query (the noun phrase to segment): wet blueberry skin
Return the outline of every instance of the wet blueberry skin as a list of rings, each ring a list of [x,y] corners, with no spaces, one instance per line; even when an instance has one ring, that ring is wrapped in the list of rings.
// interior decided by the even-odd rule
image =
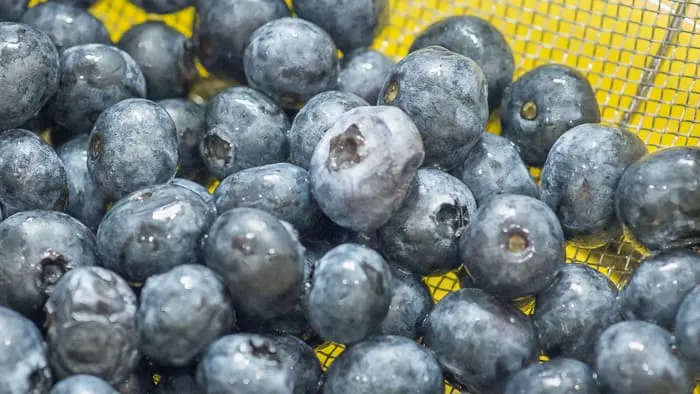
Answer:
[[[154,102],[143,99],[128,99],[113,105],[100,115],[90,135],[89,146],[88,169],[93,180],[107,198],[114,201],[141,188],[166,182],[174,177],[179,159],[179,147],[175,125],[165,109]]]
[[[47,393],[52,383],[52,376],[47,359],[45,343],[39,330],[32,322],[13,310],[0,306],[0,335],[4,340],[0,342],[0,391],[8,394]]]
[[[339,69],[337,49],[330,36],[318,26],[299,18],[284,17],[267,23],[256,30],[251,36],[244,53],[243,61],[245,74],[249,85],[264,92],[276,100],[284,108],[299,108],[312,97],[320,92],[336,88]]]
[[[475,16],[452,16],[443,19],[433,24],[416,37],[409,51],[413,52],[431,46],[437,45],[470,58],[476,62],[483,71],[488,84],[488,97],[489,109],[493,112],[500,104],[504,89],[512,82],[515,66],[513,52],[502,33],[487,21]]]
[[[383,85],[386,78],[394,64],[393,60],[382,53],[369,49],[361,49],[352,52],[344,57],[341,62],[341,67],[338,79],[338,90],[358,95],[368,102],[373,104],[377,102],[379,92]]]
[[[49,394],[119,394],[113,387],[103,380],[94,376],[88,375],[75,375],[59,381],[51,390]]]
[[[135,5],[142,8],[149,13],[168,14],[182,10],[195,4],[195,0],[129,0]]]
[[[694,287],[691,291],[686,294],[679,308],[675,317],[674,331],[677,341],[677,345],[681,355],[690,362],[696,376],[700,371],[700,285]]]
[[[511,140],[516,144],[525,163],[534,166],[542,166],[545,162],[551,146],[564,132],[578,125],[586,123],[598,123],[600,119],[600,111],[592,88],[586,77],[576,70],[562,65],[550,64],[534,68],[519,78],[505,89],[501,103],[501,114],[502,136]]]
[[[127,282],[111,271],[100,267],[81,267],[69,271],[60,281],[44,307],[47,314],[46,330],[50,364],[57,380],[76,374],[88,374],[96,376],[114,385],[127,378],[139,361],[138,344],[139,340],[135,322],[137,299]]]
[[[53,148],[35,134],[30,131],[20,129],[4,130],[0,135],[0,200],[3,216],[7,217],[19,211],[35,209],[55,210],[64,211],[68,196],[67,180],[65,167]]]
[[[565,244],[563,232],[555,215],[546,204],[531,197],[518,195],[505,194],[493,197],[490,201],[480,207],[460,237],[460,258],[470,273],[476,286],[496,295],[507,298],[515,298],[531,295],[545,288],[565,263]]]
[[[501,393],[509,376],[533,362],[537,361],[539,351],[535,329],[529,317],[514,307],[478,289],[462,289],[446,296],[437,303],[426,319],[425,326],[424,343],[429,349],[433,350],[444,371],[452,375],[471,392],[486,393]]]
[[[436,394],[444,392],[443,374],[437,361],[431,352],[409,339],[398,336],[379,336],[354,345],[345,350],[331,365],[326,374],[323,387],[323,394],[357,393],[362,394],[383,393],[388,394],[409,393],[424,394]]]
[[[244,51],[251,36],[256,29],[268,22],[281,18],[290,16],[290,10],[283,0],[219,0],[210,2],[202,1],[197,2],[193,28],[193,41],[198,59],[207,70],[214,74],[231,78],[240,82],[246,82],[243,64]]]
[[[66,4],[54,2],[47,2],[33,7],[21,16],[20,22],[31,26],[47,34],[54,44],[59,53],[72,46],[92,43],[107,44],[112,44],[108,31],[102,22],[83,9]]]
[[[630,320],[643,320],[653,323],[670,330],[672,329],[675,316],[684,296],[697,285],[700,284],[700,255],[692,251],[683,249],[674,249],[661,252],[657,252],[644,260],[636,270],[620,293],[619,302],[621,311],[624,317]]]
[[[114,271],[129,281],[139,283],[145,280],[150,276],[163,273],[178,265],[199,263],[202,259],[200,244],[215,218],[216,212],[209,203],[201,198],[197,193],[172,184],[164,184],[138,190],[118,201],[105,216],[100,225],[97,234],[97,243],[102,265]]]
[[[535,311],[532,317],[537,330],[540,346],[543,352],[551,358],[558,357],[574,358],[586,362],[592,362],[593,350],[591,345],[606,328],[620,320],[620,316],[616,303],[618,291],[608,277],[583,263],[572,263],[564,266],[554,278],[548,287],[537,294]]]
[[[409,272],[393,266],[391,268],[391,277],[392,297],[387,314],[380,326],[380,333],[383,335],[394,335],[401,336],[415,340],[422,336],[422,325],[425,318],[433,306],[433,301],[429,289],[421,279],[421,277]]]
[[[218,179],[222,179],[238,171],[248,168],[286,161],[288,154],[288,144],[286,134],[291,124],[286,115],[271,99],[260,92],[247,87],[235,87],[224,91],[213,98],[208,106],[206,116],[206,130],[203,138],[199,143],[199,151],[209,172]]]
[[[289,130],[288,135],[290,150],[290,162],[308,169],[314,149],[325,133],[335,122],[339,116],[353,108],[369,105],[365,100],[351,93],[332,90],[317,94],[307,102],[295,117]]]
[[[323,212],[338,225],[357,231],[369,232],[381,227],[401,205],[407,194],[418,168],[423,163],[424,153],[423,143],[416,127],[407,115],[396,107],[385,106],[355,108],[341,115],[316,146],[309,169],[312,191],[315,198]]]
[[[28,7],[29,0],[0,0],[0,21],[5,22],[11,22],[18,21],[27,9]]]
[[[470,151],[464,163],[454,170],[453,174],[469,187],[479,206],[485,204],[494,194],[517,194],[538,198],[539,194],[538,187],[531,176],[527,167],[522,160],[515,145],[507,139],[490,133],[484,133],[479,141]]]
[[[700,188],[700,148],[686,146],[663,149],[648,155],[629,167],[621,177],[615,195],[617,215],[635,239],[651,250],[695,245],[700,243],[700,201],[696,197]]]
[[[24,24],[9,22],[0,22],[0,49],[2,53],[2,62],[0,62],[0,84],[3,88],[3,93],[0,99],[0,130],[4,130],[19,127],[32,118],[45,105],[58,89],[60,64],[58,52],[48,36],[38,30]]]
[[[393,68],[379,94],[378,105],[393,105],[405,111],[415,123],[422,136],[426,153],[424,165],[450,170],[464,162],[470,149],[478,142],[484,131],[488,119],[487,82],[481,69],[473,60],[440,47],[429,47],[409,54]]]
[[[670,333],[662,328],[650,323],[641,321],[628,321],[618,323],[608,328],[599,338],[595,345],[595,359],[594,368],[599,380],[601,392],[616,394],[650,393],[686,394],[692,392],[691,381],[682,362],[675,354],[675,339]]]
[[[243,394],[256,394],[260,393],[279,394],[288,394],[293,392],[294,384],[293,376],[280,351],[276,347],[274,339],[254,334],[235,334],[221,337],[211,345],[198,366],[197,375],[197,381],[202,394],[216,394],[233,392]]]
[[[179,168],[178,173],[182,176],[194,176],[204,171],[205,167],[199,151],[199,143],[204,137],[206,126],[206,107],[185,99],[180,99],[176,98],[163,100],[158,102],[168,113],[174,122],[178,136],[179,147]]]
[[[596,394],[600,392],[592,369],[586,364],[578,360],[566,358],[556,358],[542,364],[534,364],[519,371],[510,378],[503,394],[567,394],[571,393]]]
[[[380,254],[366,247],[356,244],[343,244],[326,253],[316,265],[306,297],[306,310],[309,321],[316,332],[325,340],[347,344],[356,343],[371,335],[378,333],[383,320],[387,315],[392,296],[391,275],[390,267]]]
[[[378,235],[382,252],[392,261],[408,270],[423,276],[443,273],[455,269],[461,264],[458,253],[459,236],[477,210],[477,204],[470,190],[458,179],[437,169],[424,168],[418,170],[412,186],[402,206],[391,217],[387,223],[378,230]]]
[[[288,367],[291,372],[294,382],[294,394],[316,394],[323,374],[319,360],[311,347],[296,337],[289,335],[280,335],[269,338],[277,350],[278,354],[281,359],[283,364]]]

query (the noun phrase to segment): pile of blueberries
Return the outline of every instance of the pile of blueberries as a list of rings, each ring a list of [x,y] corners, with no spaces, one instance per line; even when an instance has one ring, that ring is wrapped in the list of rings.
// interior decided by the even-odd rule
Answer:
[[[513,80],[515,61],[504,36],[488,22],[473,16],[452,16],[431,25],[413,41],[409,54],[398,63],[369,47],[391,13],[386,0],[294,0],[293,13],[282,0],[131,0],[151,13],[169,13],[194,5],[196,13],[191,39],[161,22],[135,24],[114,44],[103,23],[85,10],[94,0],[54,0],[27,9],[27,0],[0,0],[0,291],[0,394],[283,393],[443,393],[447,382],[472,394],[654,393],[689,394],[700,371],[700,256],[693,248],[700,243],[700,147],[675,147],[650,153],[636,134],[602,124],[594,92],[584,74],[563,65],[542,65]],[[566,243],[597,249],[625,232],[651,251],[620,292],[607,276],[581,262],[566,262]],[[198,79],[197,60],[213,75],[239,82],[202,104],[186,99]],[[460,272],[461,288],[435,303],[421,277]],[[327,341],[345,344],[345,350],[324,373],[312,348]],[[484,131],[493,111],[500,113],[501,137]],[[534,295],[534,313],[526,316],[515,303]],[[542,167],[540,185],[531,177],[528,166]],[[221,181],[211,195],[205,186],[211,177]],[[39,137],[49,128],[52,145]]]

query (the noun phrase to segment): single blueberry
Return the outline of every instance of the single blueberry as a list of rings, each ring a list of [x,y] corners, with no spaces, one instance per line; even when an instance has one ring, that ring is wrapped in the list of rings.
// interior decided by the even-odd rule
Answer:
[[[414,274],[392,266],[391,269],[391,279],[392,297],[387,314],[380,326],[379,332],[383,335],[394,335],[401,336],[415,340],[422,336],[422,326],[423,322],[433,306],[433,301],[429,289],[422,281],[420,277]]]
[[[323,374],[319,360],[311,347],[296,337],[289,335],[269,337],[277,351],[282,363],[289,368],[294,382],[294,387],[293,394],[314,394],[318,393],[320,381]]]
[[[517,372],[509,379],[503,394],[569,394],[573,393],[588,394],[596,394],[600,393],[595,375],[588,365],[578,360],[565,358],[555,358],[543,364],[533,364]]]
[[[25,24],[10,22],[0,22],[0,48],[2,48],[2,57],[0,61],[0,86],[2,86],[2,95],[0,95],[0,131],[21,126],[35,116],[56,92],[59,86],[60,66],[59,55],[50,38],[42,32]]]
[[[534,166],[542,166],[554,142],[566,131],[578,125],[586,123],[598,123],[600,119],[600,112],[593,89],[585,76],[576,70],[564,65],[549,64],[537,67],[527,72],[505,89],[501,103],[500,115],[503,137],[508,138],[516,144],[525,163]]]
[[[431,46],[440,46],[474,60],[479,66],[483,72],[488,84],[488,104],[491,111],[495,110],[500,104],[504,89],[511,84],[515,68],[515,64],[512,50],[502,33],[487,21],[478,17],[469,15],[447,17],[431,25],[415,38],[409,52],[413,52]]]
[[[546,204],[534,198],[520,195],[504,194],[493,197],[489,202],[480,207],[460,237],[460,258],[469,272],[475,285],[490,293],[507,298],[516,298],[534,294],[545,288],[565,264],[565,241],[561,227],[555,215]]]
[[[361,49],[352,52],[344,57],[341,62],[341,66],[338,78],[338,90],[354,94],[373,104],[377,102],[379,92],[383,86],[386,78],[394,66],[393,60],[387,56],[379,52],[369,49]]]
[[[243,62],[246,77],[249,85],[266,93],[275,99],[284,108],[298,108],[316,94],[336,88],[339,69],[337,49],[330,36],[315,24],[299,18],[286,17],[268,22],[256,30],[250,38],[244,52]]]
[[[424,154],[423,143],[416,127],[406,114],[395,107],[379,106],[375,107],[357,107],[340,116],[324,135],[314,150],[309,169],[313,195],[324,213],[338,225],[357,231],[372,231],[384,225],[404,201],[418,168],[423,162]]]
[[[178,136],[179,148],[179,165],[178,174],[182,176],[191,177],[199,175],[205,171],[205,167],[199,149],[199,143],[203,140],[206,130],[206,107],[185,99],[178,99],[177,98],[163,100],[158,102],[168,113],[174,122]]]
[[[97,377],[89,375],[79,374],[64,379],[57,383],[51,390],[49,394],[119,394],[112,386],[103,380]]]
[[[13,22],[18,21],[28,8],[29,0],[0,0],[0,22]]]
[[[426,152],[425,165],[447,170],[452,169],[464,162],[470,149],[478,142],[484,131],[489,116],[487,97],[488,86],[482,70],[473,60],[440,47],[429,47],[409,54],[391,70],[379,95],[378,105],[393,105],[405,111],[415,123],[422,136]],[[438,108],[441,110],[427,110],[427,108]]]
[[[700,284],[686,294],[676,314],[674,328],[677,341],[677,345],[681,355],[691,363],[691,368],[695,369],[694,370],[697,377],[700,371]]]
[[[450,374],[471,392],[486,393],[501,393],[509,376],[537,360],[539,351],[535,329],[529,317],[513,306],[478,289],[461,289],[442,298],[435,306],[426,319],[424,341],[425,345],[434,352],[444,371]]]
[[[197,1],[193,0],[128,0],[132,3],[150,13],[165,14],[173,13],[194,5]]]
[[[687,146],[663,149],[648,155],[629,167],[621,177],[616,192],[616,208],[618,217],[637,240],[649,249],[663,249],[695,245],[700,243],[700,199],[696,198],[700,190],[700,148]]]

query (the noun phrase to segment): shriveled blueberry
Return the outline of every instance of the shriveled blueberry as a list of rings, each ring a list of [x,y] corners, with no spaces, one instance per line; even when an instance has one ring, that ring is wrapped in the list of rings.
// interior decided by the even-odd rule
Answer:
[[[568,394],[572,393],[589,394],[596,394],[600,393],[595,376],[591,368],[585,363],[575,359],[563,358],[555,358],[543,364],[533,364],[517,372],[509,379],[503,394]]]
[[[56,92],[58,88],[60,67],[58,52],[48,36],[36,29],[24,24],[11,22],[0,22],[0,48],[2,52],[2,59],[0,63],[0,86],[2,86],[2,95],[0,95],[0,130],[4,130],[19,127],[36,115]]]
[[[537,330],[541,349],[549,358],[560,357],[574,358],[587,362],[592,362],[593,352],[592,344],[606,328],[620,320],[619,311],[616,305],[618,291],[608,277],[583,263],[572,263],[564,266],[554,278],[549,286],[537,294],[533,320]]]
[[[199,246],[215,218],[215,209],[195,192],[173,184],[164,184],[141,189],[119,200],[104,217],[97,232],[97,243],[102,265],[120,275],[130,282],[142,282],[150,276],[165,273],[177,265],[201,263],[202,254]]]
[[[151,394],[171,394],[196,393],[200,391],[195,379],[195,375],[196,371],[190,371],[190,368],[176,370],[168,373],[164,377],[161,373],[161,380]]]
[[[286,136],[290,123],[285,113],[269,98],[260,92],[247,87],[235,87],[224,91],[213,98],[209,104],[206,116],[206,130],[203,137],[199,142],[199,150],[206,166],[213,176],[222,179],[240,170],[252,167],[286,161],[288,153],[288,144]]]
[[[578,125],[586,123],[598,123],[600,119],[600,112],[593,89],[585,76],[576,70],[564,65],[549,64],[534,68],[520,77],[511,85],[505,89],[501,103],[500,115],[503,137],[508,138],[516,144],[525,163],[535,166],[540,166],[544,164],[550,149],[556,140],[566,131]]]
[[[70,271],[59,281],[45,306],[47,317],[46,329],[50,363],[56,378],[60,379],[77,374],[87,374],[96,376],[114,385],[125,379],[136,366],[140,356],[138,350],[139,340],[135,322],[137,299],[127,282],[111,271],[100,267],[80,267]]]
[[[700,201],[697,197],[700,192],[700,148],[687,146],[663,149],[648,155],[629,167],[621,177],[616,192],[616,208],[618,217],[637,240],[650,249],[663,249],[688,246],[700,244]]]
[[[310,288],[307,292],[306,307],[307,315],[312,327],[323,339],[348,344],[358,342],[371,335],[378,333],[382,322],[387,315],[392,296],[391,275],[389,266],[381,255],[371,249],[355,244],[343,244],[326,253],[316,265],[311,279]]]
[[[119,394],[110,384],[99,378],[91,375],[79,374],[64,379],[57,383],[51,390],[49,394]]]
[[[379,52],[369,49],[362,49],[352,52],[344,57],[341,62],[341,67],[338,79],[338,90],[351,93],[361,97],[368,102],[373,104],[377,102],[379,92],[383,86],[386,78],[394,65],[393,60],[387,56]]]
[[[447,17],[431,25],[416,37],[409,51],[413,52],[431,46],[441,46],[449,50],[470,58],[476,62],[483,72],[488,84],[488,104],[491,111],[499,107],[504,89],[512,82],[515,66],[513,52],[502,33],[487,21],[478,17],[469,15]]]
[[[47,393],[52,383],[52,376],[47,359],[45,343],[39,330],[32,322],[13,310],[0,306],[0,338],[4,339],[0,343],[0,392],[8,394]]]
[[[425,165],[447,170],[452,169],[464,162],[470,149],[478,142],[484,131],[489,116],[487,97],[488,86],[482,70],[473,60],[440,47],[429,47],[409,54],[391,70],[379,95],[378,105],[393,105],[405,111],[415,123],[422,136],[426,152]],[[425,110],[428,108],[440,108],[440,110]]]
[[[146,11],[150,13],[164,14],[173,13],[182,10],[195,4],[195,0],[128,0],[135,5],[142,8]]]
[[[501,297],[516,298],[537,293],[548,285],[565,263],[565,244],[563,232],[555,214],[542,202],[532,197],[509,194],[502,194],[494,197],[479,209],[460,237],[460,258],[469,272],[476,286]]]
[[[178,174],[185,176],[194,176],[204,171],[205,167],[199,151],[199,142],[203,140],[206,128],[206,107],[185,99],[176,99],[163,100],[158,102],[168,113],[174,122],[178,136],[179,148],[179,165]]]
[[[111,106],[123,100],[131,98],[142,98],[146,96],[146,88],[144,76],[138,65],[130,55],[114,46],[99,44],[87,44],[74,46],[63,51],[61,58],[60,79],[57,93],[49,104],[54,121],[74,135],[83,133],[89,133],[102,112]]]
[[[298,108],[316,94],[336,88],[339,69],[337,49],[330,36],[315,24],[299,18],[284,17],[264,24],[252,34],[245,50],[243,59],[245,74],[249,85],[266,93],[275,99],[284,108]]]
[[[213,199],[213,195],[209,193],[208,189],[204,186],[196,182],[192,181],[188,179],[180,178],[174,178],[169,182],[172,184],[189,190],[195,193],[201,197],[205,201],[211,204],[211,205],[215,211],[215,207]]]
[[[195,46],[197,58],[208,71],[214,74],[232,78],[242,83],[246,80],[243,67],[244,51],[251,36],[255,30],[266,23],[276,19],[290,16],[290,10],[283,0],[211,0],[196,2],[195,7],[196,12],[194,20],[192,40]]]
[[[127,99],[110,107],[100,115],[90,135],[88,165],[89,172],[94,182],[108,199],[116,200],[141,188],[169,181],[175,174],[179,157],[179,148],[175,125],[165,109],[152,101],[141,99]]]
[[[307,102],[295,117],[288,133],[290,148],[291,162],[308,169],[314,149],[328,129],[334,124],[338,117],[353,108],[369,105],[365,100],[351,93],[332,90],[317,94]]]
[[[342,114],[324,135],[314,150],[309,169],[312,191],[322,211],[332,220],[341,226],[357,231],[372,231],[384,225],[404,201],[418,168],[423,162],[424,154],[423,143],[416,127],[408,116],[398,108],[387,106],[359,107]]]
[[[501,393],[509,376],[537,360],[539,350],[534,326],[528,317],[515,307],[485,293],[478,289],[461,289],[442,298],[435,306],[426,319],[424,339],[425,345],[433,351],[445,372],[450,374],[471,392],[486,393]]]
[[[677,341],[677,345],[681,355],[690,362],[693,369],[697,376],[700,371],[700,284],[686,294],[679,308],[675,317],[674,331]]]
[[[0,0],[0,22],[13,22],[18,21],[28,8],[29,0]]]
[[[439,170],[426,168],[418,170],[413,184],[403,204],[391,217],[387,223],[378,230],[378,234],[382,252],[392,261],[403,268],[421,275],[439,274],[455,269],[461,264],[458,253],[459,236],[478,209],[471,191],[458,179]]]
[[[686,394],[692,391],[691,381],[681,361],[674,352],[675,340],[670,333],[662,328],[650,323],[641,321],[628,321],[616,323],[603,332],[595,345],[595,361],[594,368],[600,384],[601,392],[615,394],[663,393],[671,394]]]
[[[146,84],[146,98],[153,100],[184,97],[188,94],[189,86],[198,76],[194,61],[194,55],[190,44],[184,35],[173,28],[160,21],[148,21],[133,26],[122,35],[118,43],[119,48],[128,53],[138,64],[144,76]]]
[[[52,147],[35,134],[29,131],[20,129],[13,129],[0,132],[0,201],[4,218],[20,211],[38,209],[61,211],[65,209],[68,198],[68,191],[66,171],[63,163]]]
[[[319,361],[311,347],[296,337],[289,335],[282,335],[269,338],[277,350],[283,364],[289,368],[294,382],[294,394],[317,394],[320,381],[323,374]]]
[[[59,54],[71,46],[95,43],[102,44],[112,44],[111,39],[107,30],[103,23],[84,9],[59,2],[49,2],[35,5],[22,15],[20,22],[33,27],[47,34],[54,44]]]
[[[684,296],[697,285],[700,284],[700,255],[689,250],[681,249],[673,249],[656,253],[647,258],[635,270],[628,282],[620,292],[619,302],[621,311],[624,317],[630,320],[643,320],[653,323],[670,330],[672,329],[675,316]]]
[[[391,280],[392,296],[387,314],[380,326],[380,333],[383,335],[397,335],[416,340],[422,335],[422,325],[425,318],[433,306],[433,301],[428,287],[422,282],[420,277],[414,274],[392,266],[391,271],[392,282]]]
[[[294,385],[294,378],[290,369],[277,348],[273,339],[254,334],[236,334],[223,337],[213,343],[208,349],[197,370],[197,380],[202,394],[234,393],[239,394],[257,394],[261,393],[276,394],[288,394],[293,393]]]
[[[455,169],[454,175],[467,185],[473,194],[479,206],[487,203],[492,196],[498,194],[518,194],[538,198],[539,194],[537,185],[531,176],[527,167],[522,160],[515,145],[508,139],[489,133],[484,133],[479,141],[470,151],[464,163]]]
[[[380,336],[354,345],[345,350],[331,365],[327,371],[323,387],[323,394],[340,394],[344,393],[371,394],[375,393],[396,394],[402,393],[429,394],[435,394],[444,392],[443,375],[439,364],[431,352],[409,339],[398,336]]]

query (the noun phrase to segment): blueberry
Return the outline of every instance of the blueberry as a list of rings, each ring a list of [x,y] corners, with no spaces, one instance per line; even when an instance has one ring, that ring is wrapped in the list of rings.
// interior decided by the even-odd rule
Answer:
[[[126,378],[135,367],[139,359],[138,344],[139,340],[135,322],[137,303],[136,297],[126,281],[114,273],[101,267],[80,267],[70,271],[59,281],[45,306],[47,317],[46,329],[50,363],[55,376],[59,379],[77,374],[88,374],[96,376],[112,384],[117,384]]]
[[[175,125],[165,109],[156,103],[143,99],[127,99],[108,108],[99,117],[90,135],[88,165],[89,172],[94,182],[108,199],[117,200],[130,193],[145,187],[166,182],[174,177],[179,159],[179,148]]]
[[[418,168],[422,164],[424,156],[423,142],[416,127],[407,115],[397,108],[388,106],[358,107],[340,116],[324,135],[314,150],[309,169],[312,191],[322,211],[332,220],[341,226],[357,231],[371,231],[383,226],[400,206],[407,194]]]
[[[24,24],[9,22],[0,22],[0,47],[2,51],[2,59],[0,63],[0,84],[3,88],[0,100],[0,131],[21,126],[37,114],[58,89],[59,77],[59,55],[50,38],[42,32]]]
[[[428,287],[422,282],[420,277],[412,273],[403,270],[399,268],[392,267],[391,272],[392,281],[391,279],[392,296],[388,312],[380,326],[380,333],[383,335],[394,335],[401,336],[415,340],[422,336],[422,324],[427,315],[433,307],[433,301]]]
[[[503,394],[568,394],[572,393],[589,394],[599,394],[599,390],[595,376],[591,368],[586,364],[578,360],[565,358],[555,358],[543,364],[534,364],[517,372],[509,379]]]
[[[204,136],[199,143],[199,151],[210,173],[220,179],[246,168],[286,161],[288,154],[288,145],[286,133],[290,126],[287,116],[272,100],[260,92],[247,87],[234,87],[223,92],[214,97],[209,104],[206,116],[207,127]]]
[[[27,9],[28,8],[29,0],[0,0],[0,22],[13,22],[18,21]]]
[[[292,0],[293,8],[298,17],[305,19],[319,26],[329,34],[340,50],[347,53],[355,49],[370,46],[374,40],[375,36],[384,26],[388,17],[389,5],[387,0],[357,0],[353,1],[331,0]]]
[[[102,265],[120,275],[129,281],[139,283],[154,275],[164,273],[176,266],[184,264],[194,264],[201,261],[200,243],[214,221],[216,213],[211,204],[204,200],[196,193],[185,188],[170,184],[164,184],[138,190],[118,201],[105,216],[100,225],[97,234],[97,243]]]
[[[601,392],[616,394],[662,393],[667,394],[686,394],[692,392],[690,379],[680,359],[676,355],[674,349],[674,337],[668,332],[662,328],[650,323],[641,321],[627,321],[614,324],[604,331],[595,345],[595,371],[600,382]]]
[[[508,377],[524,367],[536,361],[539,350],[534,326],[528,317],[513,306],[485,293],[478,289],[462,289],[446,296],[437,303],[426,319],[424,341],[425,345],[435,352],[437,358],[445,372],[451,374],[471,392],[484,393],[501,393]]]
[[[382,53],[369,49],[360,49],[348,54],[342,59],[340,72],[338,78],[338,89],[342,91],[355,94],[361,97],[368,102],[373,104],[377,102],[378,96],[386,78],[394,65],[394,61]]]
[[[51,390],[49,394],[119,394],[112,386],[103,380],[94,376],[81,374],[69,377],[58,382]]]
[[[291,162],[304,168],[309,168],[310,161],[315,147],[326,132],[341,115],[353,108],[369,105],[366,101],[354,94],[332,90],[320,93],[309,100],[295,117],[288,134],[291,158]]]
[[[697,285],[700,284],[700,255],[689,250],[681,249],[674,249],[655,253],[646,259],[636,269],[627,283],[620,292],[619,300],[621,311],[625,318],[632,320],[644,320],[658,325],[667,329],[672,329],[675,316],[684,296]]]
[[[277,348],[273,339],[254,334],[235,334],[222,337],[211,345],[198,367],[197,374],[197,380],[202,394],[219,394],[223,393],[252,394],[264,393],[271,394],[293,394],[294,382],[292,372]]]
[[[46,347],[38,328],[30,321],[11,309],[0,306],[0,338],[4,338],[0,343],[0,392],[8,394],[47,393],[52,384],[52,376],[46,356]]]
[[[675,333],[680,354],[691,363],[696,372],[700,370],[700,285],[698,285],[684,297],[675,317]]]
[[[391,275],[389,266],[380,254],[371,249],[355,244],[343,244],[326,253],[316,265],[307,294],[306,304],[309,321],[316,332],[325,340],[349,344],[358,342],[371,335],[378,333],[382,322],[387,315],[392,296]]]
[[[89,135],[83,134],[75,137],[69,141],[57,148],[56,152],[63,163],[66,172],[68,193],[68,201],[66,212],[88,226],[92,231],[96,230],[106,211],[106,203],[104,195],[92,179],[87,167],[89,143]]]
[[[576,358],[585,362],[592,362],[593,350],[591,345],[606,328],[620,320],[616,302],[618,291],[608,277],[583,263],[572,263],[564,266],[554,278],[549,286],[537,294],[533,320],[536,327],[542,351],[551,358],[558,357]]]
[[[528,196],[502,194],[494,197],[488,202],[481,206],[461,235],[459,244],[461,260],[469,272],[476,286],[501,297],[516,298],[534,294],[545,288],[565,263],[565,244],[563,232],[555,214],[543,202]]]
[[[22,15],[20,22],[36,28],[49,36],[60,54],[66,49],[76,45],[91,44],[91,43],[108,44],[112,43],[108,32],[104,24],[84,9],[69,5],[56,2],[48,2],[35,5]]]
[[[696,198],[700,189],[700,148],[686,146],[665,149],[652,153],[629,167],[621,177],[616,192],[616,205],[617,215],[633,236],[645,246],[651,249],[663,249],[700,244],[700,199]]]
[[[177,186],[182,187],[197,194],[205,201],[211,205],[213,210],[216,210],[214,203],[213,195],[209,193],[208,189],[200,184],[191,180],[182,178],[174,178],[169,183]]]
[[[74,46],[65,50],[61,55],[60,82],[56,95],[49,104],[54,121],[74,135],[89,133],[101,113],[111,106],[123,100],[131,98],[142,98],[146,96],[146,88],[145,81],[142,71],[132,57],[125,52],[113,46],[101,44],[87,44]]]
[[[145,79],[147,98],[155,101],[171,98],[185,97],[188,93],[190,84],[198,77],[198,72],[195,67],[194,56],[191,46],[184,35],[161,21],[149,21],[133,26],[121,36],[118,45],[121,49],[131,55],[141,69]]]
[[[8,217],[16,212],[35,209],[54,210],[64,210],[68,200],[68,192],[66,172],[63,163],[54,150],[38,136],[30,131],[19,129],[5,130],[0,135],[0,200],[4,217]]]
[[[205,168],[199,149],[199,143],[204,137],[206,129],[206,107],[185,99],[178,99],[176,98],[163,100],[158,102],[168,113],[174,122],[178,136],[179,146],[179,167],[178,174],[185,176],[195,176],[200,174]]]
[[[260,90],[271,96],[285,108],[298,108],[316,94],[336,88],[339,69],[337,49],[332,40],[321,28],[303,19],[286,17],[266,23],[253,33],[244,52],[243,62],[248,84],[252,87]]]
[[[135,5],[142,8],[149,13],[166,14],[173,13],[182,10],[195,4],[195,0],[128,0]]]
[[[470,151],[464,163],[455,169],[454,175],[463,181],[472,192],[479,206],[487,203],[492,196],[498,194],[518,194],[538,198],[539,196],[538,186],[532,178],[527,167],[522,160],[516,147],[510,140],[490,133],[484,133],[481,139]]]
[[[550,149],[556,140],[566,131],[578,125],[586,123],[599,123],[600,113],[594,92],[587,78],[576,70],[564,65],[549,64],[537,67],[524,74],[511,85],[505,89],[501,103],[500,117],[503,137],[508,138],[516,144],[525,163],[535,166],[540,166],[544,164]]]
[[[487,21],[475,16],[460,15],[444,18],[431,25],[416,37],[409,51],[413,52],[431,46],[441,46],[449,50],[470,58],[476,62],[483,72],[488,84],[488,104],[491,111],[497,108],[500,104],[504,89],[512,82],[515,66],[513,52],[502,33]]]
[[[193,28],[193,41],[198,59],[207,70],[216,75],[225,76],[245,83],[245,76],[243,68],[244,51],[251,36],[255,30],[266,23],[276,19],[290,16],[290,10],[283,0],[212,0],[195,2],[196,11]]]
[[[323,374],[319,361],[311,347],[296,337],[289,335],[283,335],[269,338],[275,347],[283,365],[287,366],[291,373],[294,384],[294,394],[316,394]]]
[[[394,213],[386,224],[378,230],[381,250],[389,259],[404,268],[421,275],[441,274],[457,268],[460,264],[458,253],[458,243],[460,234],[477,210],[477,205],[471,191],[458,179],[439,170],[433,169],[419,169],[413,184],[402,206]]]
[[[409,339],[398,336],[380,336],[354,345],[345,350],[331,365],[327,372],[323,387],[323,394],[335,394],[346,393],[369,394],[379,393],[390,394],[406,393],[425,394],[435,394],[444,392],[443,374],[437,361],[431,352]]]
[[[408,114],[415,123],[422,136],[426,149],[425,165],[450,170],[464,162],[470,149],[478,142],[484,131],[489,115],[487,99],[487,82],[481,69],[473,60],[440,47],[429,47],[409,54],[392,69],[379,95],[378,106],[383,104],[397,106]]]

